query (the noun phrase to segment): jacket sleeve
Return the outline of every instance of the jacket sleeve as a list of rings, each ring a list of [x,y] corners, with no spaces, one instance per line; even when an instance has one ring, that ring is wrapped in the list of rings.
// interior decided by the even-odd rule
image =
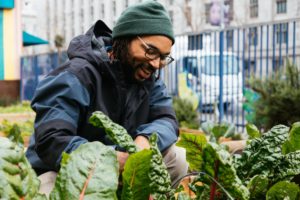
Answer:
[[[80,82],[75,75],[68,72],[63,72],[56,76],[48,76],[40,82],[36,90],[36,92],[31,104],[33,109],[36,113],[36,117],[34,126],[35,132],[35,150],[42,161],[50,167],[54,169],[58,169],[60,163],[62,152],[66,152],[69,153],[76,149],[79,145],[87,142],[87,140],[81,137],[77,136],[77,128],[80,115],[87,107],[90,101],[90,97],[88,91]]]
[[[149,123],[139,126],[137,130],[137,135],[143,135],[149,137],[155,131],[158,135],[158,146],[161,152],[177,141],[179,131],[178,130],[178,124],[176,118],[175,113],[172,106],[172,99],[170,95],[168,95],[166,87],[162,80],[158,79],[155,83],[153,88],[150,92],[150,104]]]

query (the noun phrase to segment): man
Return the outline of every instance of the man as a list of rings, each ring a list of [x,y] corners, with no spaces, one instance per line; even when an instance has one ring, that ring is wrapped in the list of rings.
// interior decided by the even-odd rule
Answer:
[[[70,153],[84,143],[92,141],[100,141],[107,145],[113,145],[103,130],[94,127],[87,122],[92,112],[99,110],[105,113],[115,122],[123,126],[133,138],[136,144],[142,149],[149,148],[148,137],[154,132],[158,133],[158,146],[162,153],[173,183],[177,182],[180,177],[187,173],[187,165],[185,161],[185,153],[174,145],[178,135],[178,127],[172,105],[172,99],[167,93],[165,86],[159,76],[161,68],[172,62],[173,58],[169,55],[174,41],[174,37],[170,20],[161,4],[155,1],[147,1],[128,8],[121,15],[112,31],[101,21],[96,22],[85,35],[80,35],[72,40],[68,49],[69,62],[52,72],[40,82],[32,102],[32,108],[36,113],[35,132],[27,152],[27,156],[33,167],[42,180],[42,187],[49,182],[53,183],[57,171],[59,170],[62,152]],[[129,154],[116,148],[117,156],[121,170],[122,170]]]

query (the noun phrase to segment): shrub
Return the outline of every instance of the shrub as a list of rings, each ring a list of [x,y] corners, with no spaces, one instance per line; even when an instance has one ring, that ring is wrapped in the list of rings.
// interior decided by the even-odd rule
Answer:
[[[300,120],[300,109],[299,105],[300,99],[300,71],[297,66],[293,65],[288,61],[286,67],[272,74],[272,76],[262,80],[256,78],[250,79],[250,84],[253,90],[258,93],[260,97],[254,104],[254,109],[255,113],[254,122],[258,127],[267,130],[277,124],[282,124],[290,126],[295,122]]]
[[[179,97],[175,97],[173,100],[173,104],[177,119],[179,123],[180,127],[184,127],[193,129],[197,129],[199,128],[199,124],[198,115],[197,111],[193,109],[193,105],[192,104],[189,100],[180,98]]]

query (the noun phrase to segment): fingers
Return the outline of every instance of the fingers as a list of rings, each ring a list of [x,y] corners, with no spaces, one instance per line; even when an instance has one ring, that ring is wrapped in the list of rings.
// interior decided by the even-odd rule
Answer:
[[[129,155],[127,152],[121,152],[117,151],[117,159],[119,163],[119,170],[121,173],[124,169],[124,167]]]

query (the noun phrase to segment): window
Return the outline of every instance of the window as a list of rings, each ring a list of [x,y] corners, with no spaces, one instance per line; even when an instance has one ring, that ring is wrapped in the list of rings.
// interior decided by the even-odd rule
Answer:
[[[258,0],[250,0],[250,18],[254,18],[258,17]]]
[[[81,27],[81,33],[84,33],[85,29],[84,24],[84,8],[82,5],[80,9],[80,13]]]
[[[101,8],[101,17],[104,18],[105,16],[105,7],[104,3],[102,3]]]
[[[125,8],[127,8],[129,4],[128,0],[125,0]]]
[[[227,48],[232,48],[233,46],[233,30],[229,30],[227,31],[226,32],[226,42]]]
[[[249,28],[249,45],[256,46],[258,41],[257,40],[257,27],[251,27],[253,28]]]
[[[287,13],[287,0],[278,0],[276,1],[277,7],[277,12],[278,14],[283,13]]]
[[[210,3],[206,3],[205,6],[205,15],[206,23],[209,24],[210,22],[210,10],[211,4]]]
[[[174,21],[174,14],[172,10],[171,11],[170,9],[169,14],[172,24]]]
[[[112,3],[113,16],[116,16],[116,1],[114,0]]]
[[[92,1],[90,5],[90,18],[89,23],[92,23],[95,17],[94,14],[94,2]]]
[[[172,5],[174,4],[174,0],[169,0],[169,4]]]
[[[275,25],[276,35],[276,42],[277,44],[282,43],[287,43],[288,30],[287,26],[288,27],[287,23],[282,23],[284,24],[279,24]]]

